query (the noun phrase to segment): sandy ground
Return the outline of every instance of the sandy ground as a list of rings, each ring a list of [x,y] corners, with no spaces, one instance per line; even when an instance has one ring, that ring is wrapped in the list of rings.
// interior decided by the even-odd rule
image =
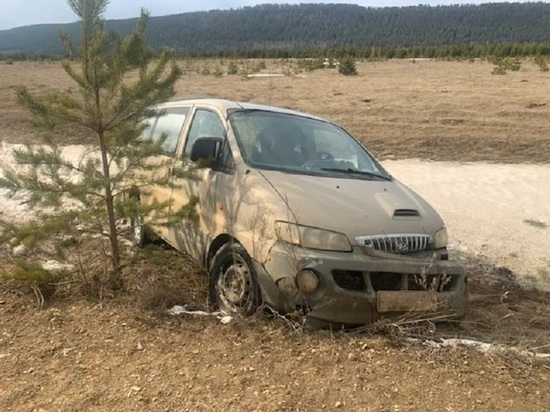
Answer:
[[[432,162],[421,160],[384,161],[384,166],[397,178],[425,198],[441,215],[447,224],[450,235],[450,249],[480,257],[485,257],[496,264],[507,267],[523,277],[541,278],[550,273],[550,165],[541,165],[519,164],[509,165],[481,163]],[[547,228],[534,226],[525,221],[537,221],[547,225]]]

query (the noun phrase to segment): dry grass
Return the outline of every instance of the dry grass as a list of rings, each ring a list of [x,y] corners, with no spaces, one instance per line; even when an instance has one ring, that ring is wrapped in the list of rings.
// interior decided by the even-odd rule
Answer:
[[[549,226],[546,223],[538,220],[532,219],[525,219],[524,222],[525,223],[531,226],[541,229],[545,229]]]
[[[359,411],[518,411],[546,411],[550,400],[548,389],[550,373],[545,364],[530,364],[511,358],[482,354],[463,348],[425,349],[409,345],[392,346],[383,338],[325,332],[313,334],[296,334],[286,328],[254,319],[222,325],[212,319],[160,318],[109,302],[101,306],[72,302],[38,311],[30,310],[9,294],[0,308],[0,321],[2,365],[0,369],[0,409],[5,411],[56,410],[109,411],[261,411],[268,412],[338,410]]]
[[[113,300],[141,309],[163,314],[174,305],[185,305],[192,309],[208,310],[208,278],[203,269],[160,240],[144,248],[128,247],[125,242],[121,242],[123,266],[120,277],[115,279],[110,277],[110,267],[103,240],[95,238],[82,238],[78,245],[67,248],[66,261],[69,269],[48,271],[41,269],[41,264],[55,258],[38,249],[32,250],[23,258],[14,259],[7,248],[0,250],[0,257],[4,262],[0,267],[0,293],[14,293],[31,298],[44,294],[43,300],[39,300],[38,309],[64,301],[77,299],[83,297],[94,302],[102,302]]]
[[[125,269],[123,274],[126,292],[129,298],[136,303],[140,308],[160,313],[164,313],[175,305],[184,305],[191,309],[208,310],[208,277],[204,270],[170,247],[163,244],[156,244],[135,251],[135,256]]]
[[[103,299],[100,304],[86,302],[70,294],[37,312],[32,290],[14,289],[11,283],[0,283],[0,382],[0,410],[205,410],[317,411],[324,409],[396,411],[548,410],[550,373],[548,365],[500,355],[482,354],[463,348],[425,349],[405,344],[393,345],[392,335],[459,336],[501,342],[535,350],[548,351],[550,294],[519,289],[510,271],[472,259],[468,260],[472,306],[462,325],[445,329],[431,322],[390,325],[388,339],[363,333],[299,333],[278,316],[269,320],[254,318],[223,325],[210,318],[161,318],[141,309],[162,311],[175,303],[199,307],[206,302],[206,275],[171,249],[156,248],[130,251],[124,273],[125,294],[114,300]],[[546,75],[530,64],[523,64],[521,72],[491,77],[491,64],[424,61],[397,61],[358,64],[359,76],[352,78],[338,75],[335,71],[318,71],[299,77],[245,79],[238,75],[218,77],[195,74],[193,67],[203,71],[205,65],[228,67],[225,63],[194,62],[178,86],[178,95],[209,95],[292,107],[332,118],[363,139],[379,157],[420,157],[433,159],[482,160],[505,162],[546,161],[550,158]],[[0,67],[0,139],[11,142],[36,141],[36,133],[29,125],[27,115],[14,104],[13,86],[22,83],[36,91],[71,88],[58,63],[16,63]],[[264,72],[292,72],[295,66],[269,61]],[[101,264],[102,255],[89,253],[88,270]],[[78,132],[66,130],[67,142],[78,142]],[[0,258],[7,252],[0,248]]]
[[[214,96],[294,108],[332,119],[363,140],[379,158],[407,158],[416,157],[438,160],[509,162],[547,162],[550,157],[550,138],[547,132],[550,125],[550,114],[548,73],[541,72],[533,62],[524,61],[520,71],[501,76],[491,75],[492,63],[481,61],[474,62],[412,61],[400,60],[357,64],[359,76],[342,76],[335,70],[320,70],[295,74],[299,69],[296,61],[268,60],[262,73],[286,73],[285,77],[248,79],[241,75],[203,75],[206,66],[211,73],[226,73],[230,60],[180,62],[186,73],[177,86],[177,96]],[[17,62],[12,65],[0,65],[0,139],[11,142],[34,141],[37,133],[28,124],[28,115],[16,106],[14,99],[14,85],[24,84],[37,93],[53,89],[69,90],[73,87],[57,62]],[[240,72],[252,70],[259,63],[237,61]],[[68,142],[78,141],[81,131],[65,130]]]
[[[550,324],[548,320],[548,312],[550,305],[550,293],[542,290],[524,288],[520,286],[514,273],[504,267],[495,265],[479,258],[466,257],[465,263],[469,276],[468,282],[469,294],[469,310],[459,328],[453,332],[462,337],[478,339],[487,342],[496,342],[538,352],[550,353]]]

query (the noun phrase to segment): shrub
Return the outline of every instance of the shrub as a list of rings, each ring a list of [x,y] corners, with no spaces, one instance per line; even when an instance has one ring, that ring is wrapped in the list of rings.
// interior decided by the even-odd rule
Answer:
[[[237,64],[233,61],[231,61],[228,66],[227,70],[227,74],[229,75],[233,75],[238,74],[238,68]]]
[[[341,60],[338,69],[339,73],[340,73],[347,76],[352,75],[357,75],[357,72],[355,60],[350,56],[347,56],[342,59]]]
[[[256,64],[255,71],[259,72],[259,71],[267,69],[267,65],[266,65],[265,61],[260,61]]]
[[[540,71],[542,72],[546,72],[550,70],[550,69],[548,66],[547,58],[546,58],[543,56],[539,55],[535,57],[534,61],[537,66],[538,66]]]
[[[519,71],[521,67],[521,62],[519,58],[514,58],[510,57],[502,58],[501,57],[493,59],[494,68],[491,74],[500,75],[504,75],[508,71]]]
[[[325,60],[318,58],[320,59],[302,59],[298,60],[298,67],[306,71],[310,72],[316,70],[323,69],[325,68],[324,61]]]

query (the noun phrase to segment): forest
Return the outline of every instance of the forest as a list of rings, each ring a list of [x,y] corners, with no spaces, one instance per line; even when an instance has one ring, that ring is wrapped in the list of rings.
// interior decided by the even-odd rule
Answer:
[[[150,18],[147,30],[147,42],[156,49],[167,47],[184,56],[259,57],[313,57],[321,55],[336,56],[346,54],[364,58],[449,57],[520,56],[550,54],[550,3],[494,3],[477,5],[425,6],[370,8],[347,4],[262,5],[237,9],[188,13]],[[23,58],[34,56],[63,56],[66,52],[59,39],[59,32],[63,30],[76,39],[79,29],[78,23],[29,26],[0,31],[0,55]],[[106,21],[107,28],[115,33],[126,34],[133,26],[135,19]]]

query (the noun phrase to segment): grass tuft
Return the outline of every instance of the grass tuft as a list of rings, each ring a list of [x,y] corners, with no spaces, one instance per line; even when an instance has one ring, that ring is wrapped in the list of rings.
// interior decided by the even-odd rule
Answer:
[[[525,219],[524,222],[525,223],[531,226],[542,229],[545,229],[549,226],[546,223],[538,220],[532,219]]]

